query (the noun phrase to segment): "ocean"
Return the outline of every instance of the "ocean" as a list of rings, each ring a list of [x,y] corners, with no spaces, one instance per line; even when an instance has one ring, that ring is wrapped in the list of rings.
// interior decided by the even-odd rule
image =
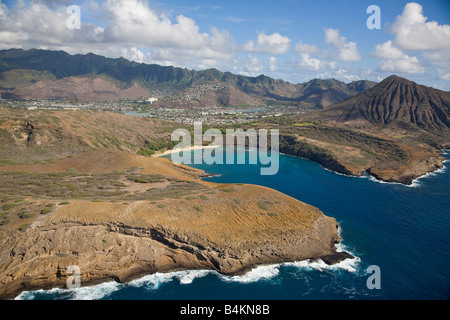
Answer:
[[[412,186],[379,182],[369,177],[349,177],[329,171],[312,161],[286,155],[280,155],[279,172],[274,176],[260,176],[260,165],[191,165],[217,175],[206,179],[207,181],[225,183],[245,183],[267,186],[319,208],[324,214],[334,217],[340,225],[340,233],[343,240],[338,249],[347,251],[356,257],[330,267],[321,262],[297,261],[257,267],[245,275],[232,277],[223,276],[214,271],[202,270],[152,274],[126,284],[112,282],[71,290],[52,289],[47,291],[41,290],[22,293],[17,299],[31,300],[70,299],[125,300],[329,300],[343,299],[372,300],[435,300],[446,300],[450,298],[450,172],[447,160],[444,168],[416,180]],[[380,288],[370,289],[367,284],[372,280],[369,266],[378,266],[377,280]],[[448,151],[445,156],[450,159]]]

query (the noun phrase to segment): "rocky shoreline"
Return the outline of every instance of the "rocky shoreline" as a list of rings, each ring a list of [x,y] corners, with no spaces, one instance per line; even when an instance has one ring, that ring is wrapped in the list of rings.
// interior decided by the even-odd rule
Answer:
[[[182,270],[214,270],[225,275],[242,275],[257,266],[287,262],[320,259],[328,264],[335,264],[353,257],[346,252],[338,252],[335,245],[340,242],[337,222],[315,208],[269,188],[250,185],[224,185],[206,182],[200,179],[209,175],[202,171],[173,164],[168,159],[132,157],[142,162],[131,164],[141,167],[146,174],[150,170],[165,170],[182,178],[197,181],[207,187],[205,193],[192,197],[169,199],[157,202],[139,201],[128,203],[100,202],[70,200],[70,205],[58,206],[52,213],[40,216],[32,222],[28,230],[18,230],[11,226],[0,234],[0,299],[12,299],[22,292],[39,289],[65,288],[70,275],[67,271],[67,266],[76,265],[81,269],[81,286],[89,286],[112,280],[123,283],[157,272],[170,272]],[[90,151],[83,157],[96,168],[100,165],[105,151]],[[79,160],[73,158],[73,162],[65,160],[38,170],[57,168],[60,163],[70,167]],[[108,150],[108,154],[114,154],[116,159],[121,157],[128,158],[130,154]],[[432,162],[425,162],[423,168],[436,165]],[[22,169],[14,166],[14,170]],[[118,170],[112,167],[110,171]]]
[[[142,190],[147,196],[135,201],[99,201],[67,199],[64,203],[59,199],[50,203],[51,212],[27,220],[19,219],[3,227],[0,236],[0,299],[12,299],[23,291],[41,289],[64,288],[71,274],[66,269],[75,264],[80,270],[82,287],[109,281],[127,282],[142,276],[158,272],[170,272],[180,270],[214,270],[225,275],[235,275],[245,273],[255,266],[323,258],[329,263],[336,263],[350,256],[336,251],[336,244],[341,241],[336,220],[326,216],[318,209],[272,189],[254,185],[232,184],[219,184],[202,181],[203,171],[173,164],[166,159],[141,157],[124,152],[108,150],[96,150],[47,165],[2,167],[3,170],[57,171],[73,168],[71,177],[59,176],[59,183],[77,180],[75,172],[98,172],[99,168],[113,172],[140,166],[143,179],[153,173],[158,173],[157,179],[166,179],[160,174],[164,172],[171,175],[166,182],[133,182],[123,180],[136,198]],[[172,196],[165,192],[160,194],[157,188],[165,188],[171,192],[180,186],[190,186],[193,182],[198,186],[188,194]],[[154,201],[148,198],[153,195],[166,195]],[[35,201],[50,204],[48,199]],[[25,210],[26,201],[23,206],[16,211]],[[29,227],[20,226],[29,221]],[[122,176],[110,174],[109,178]]]
[[[444,163],[447,159],[440,155],[447,150],[443,149],[441,150],[435,155],[395,169],[388,169],[382,170],[370,167],[368,168],[362,168],[358,171],[347,169],[346,164],[341,163],[323,150],[318,149],[317,152],[311,152],[303,153],[293,149],[285,149],[279,151],[287,155],[307,159],[316,162],[328,170],[341,174],[349,176],[360,177],[366,175],[372,176],[377,180],[387,183],[398,183],[406,185],[412,185],[415,180],[419,179],[444,167]]]
[[[352,257],[344,252],[336,252],[335,246],[340,240],[337,230],[338,226],[334,219],[323,216],[318,212],[312,229],[294,233],[286,233],[283,240],[275,240],[284,234],[278,232],[275,238],[271,229],[264,227],[265,239],[255,237],[246,243],[233,243],[231,247],[215,244],[197,234],[189,236],[158,226],[148,227],[142,225],[138,227],[115,222],[58,221],[56,217],[46,217],[37,223],[23,235],[13,236],[2,242],[2,258],[0,295],[1,299],[10,299],[25,291],[40,289],[65,288],[68,277],[67,266],[76,265],[81,269],[81,282],[84,287],[112,280],[122,283],[156,272],[170,272],[182,270],[214,270],[225,275],[242,275],[256,266],[309,259],[313,260],[322,259],[328,264],[333,264]]]

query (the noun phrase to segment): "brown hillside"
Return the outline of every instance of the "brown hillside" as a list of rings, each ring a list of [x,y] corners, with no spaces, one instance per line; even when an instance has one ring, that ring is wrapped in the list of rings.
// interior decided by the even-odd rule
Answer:
[[[318,209],[266,187],[237,184],[230,185],[207,183],[197,179],[201,171],[176,165],[165,159],[143,157],[121,151],[102,149],[85,153],[47,165],[2,166],[0,196],[9,211],[2,214],[0,229],[0,298],[10,298],[25,290],[64,287],[68,278],[67,267],[77,265],[81,271],[82,286],[113,280],[124,282],[145,274],[186,269],[212,269],[224,274],[233,274],[245,271],[256,265],[317,258],[335,253],[335,244],[339,239],[336,220],[323,215]]]
[[[406,79],[395,76],[391,76],[380,83],[371,89],[361,94],[331,106],[317,113],[314,118],[325,120],[329,120],[344,123],[348,123],[357,122],[363,120],[371,124],[386,126],[395,128],[416,130],[421,129],[428,131],[438,131],[448,135],[450,126],[450,92],[446,92],[420,85]]]
[[[62,157],[96,148],[105,148],[116,149],[135,153],[144,148],[146,142],[154,142],[169,143],[171,134],[179,125],[162,122],[141,117],[135,117],[109,112],[86,111],[82,110],[70,111],[24,110],[0,108],[0,163],[28,163]]]
[[[152,94],[148,90],[135,83],[131,86],[127,88],[120,88],[110,81],[100,77],[93,78],[91,77],[69,77],[51,81],[41,81],[28,85],[17,88],[11,91],[12,97],[23,99],[47,99],[70,98],[75,98],[80,102],[91,102],[111,100],[118,100],[128,98],[132,98],[148,97]]]

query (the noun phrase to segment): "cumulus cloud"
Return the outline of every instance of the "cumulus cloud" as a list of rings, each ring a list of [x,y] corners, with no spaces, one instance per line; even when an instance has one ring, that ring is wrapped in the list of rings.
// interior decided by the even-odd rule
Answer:
[[[269,59],[269,70],[272,72],[274,72],[278,70],[279,68],[279,63],[275,57],[271,56]]]
[[[329,79],[331,78],[346,82],[349,82],[361,80],[368,79],[368,77],[372,75],[372,69],[367,69],[363,70],[358,67],[353,67],[351,68],[338,68],[330,72],[325,72],[317,74],[317,77],[323,79]],[[379,80],[380,81],[384,79],[382,76]]]
[[[337,60],[348,62],[358,61],[362,60],[362,58],[355,42],[347,42],[345,37],[341,36],[338,29],[327,28],[329,29],[325,29],[325,39],[326,43],[333,44],[337,51]]]
[[[423,15],[423,7],[417,3],[408,3],[404,8],[403,13],[397,17],[391,28],[391,31],[395,36],[394,44],[404,50],[419,50],[423,51],[432,50],[443,50],[450,51],[450,25],[440,25],[435,21],[426,21],[429,19]]]
[[[262,61],[258,58],[256,56],[250,55],[249,55],[248,59],[245,65],[245,71],[252,75],[255,75],[263,71],[264,70],[264,66]]]
[[[374,56],[383,59],[390,59],[397,60],[402,59],[405,55],[403,51],[399,49],[394,46],[393,45],[391,40],[388,41],[382,44],[376,45],[375,50],[372,54]]]
[[[55,11],[50,10],[48,6],[40,2],[33,2],[27,6],[20,0],[14,8],[8,9],[5,4],[0,3],[0,46],[4,48],[28,46],[33,47],[45,45],[50,46],[55,46],[69,44],[74,44],[82,42],[90,43],[96,40],[95,37],[99,29],[90,24],[85,25],[84,33],[77,30],[69,30],[66,25],[66,21],[69,16],[66,12],[65,7]]]
[[[273,55],[286,53],[290,49],[290,45],[291,41],[289,38],[278,33],[274,33],[270,35],[267,35],[263,32],[258,34],[257,42],[255,45],[254,41],[250,41],[243,45],[243,51],[264,53]]]
[[[93,52],[110,56],[122,56],[141,62],[153,62],[147,60],[153,58],[163,61],[170,61],[175,65],[180,65],[179,61],[186,62],[185,66],[191,66],[194,60],[204,60],[209,63],[215,59],[226,59],[232,57],[237,46],[227,31],[212,28],[209,33],[201,32],[199,27],[194,20],[183,15],[179,15],[172,19],[163,14],[158,14],[150,8],[147,1],[141,0],[110,0],[90,6],[92,10],[99,10],[95,13],[100,18],[103,27],[92,23],[83,23],[83,9],[81,13],[82,26],[80,30],[71,30],[66,26],[66,22],[70,15],[66,12],[67,6],[67,1],[45,0],[33,0],[27,6],[21,0],[15,7],[10,9],[0,2],[0,48],[6,48],[17,47],[26,49],[31,48],[42,48],[66,50],[71,53],[78,53]]]
[[[103,5],[104,12],[109,16],[110,22],[105,29],[104,36],[105,42],[114,42],[139,44],[139,45],[164,47],[175,46],[186,48],[196,48],[205,46],[209,39],[209,34],[199,32],[199,28],[193,19],[180,15],[176,17],[174,22],[164,15],[158,15],[152,10],[148,6],[147,2],[140,0],[118,1],[120,0],[107,0]]]
[[[121,51],[121,56],[129,60],[134,61],[141,63],[145,61],[145,55],[141,50],[136,47],[131,47],[133,48],[122,48]]]
[[[320,50],[316,45],[312,45],[299,41],[296,45],[295,50],[300,53],[300,59],[296,65],[302,70],[311,71],[328,70],[330,71],[338,69],[338,60],[345,61],[354,61],[355,56],[351,59],[349,59],[349,56],[342,58],[342,56],[336,55],[335,52],[331,52],[328,50]],[[337,38],[335,33],[333,36],[337,39],[342,38],[337,31]],[[344,43],[346,38],[343,38]]]
[[[299,63],[299,67],[302,69],[306,70],[310,70],[315,71],[320,70],[321,66],[321,61],[318,59],[310,57],[311,56],[307,53],[300,53],[301,59]]]
[[[265,63],[263,59],[255,54],[245,54],[243,55],[237,55],[232,59],[224,61],[222,64],[223,67],[233,73],[242,75],[247,76],[257,76],[261,74],[265,71],[267,67],[267,63]],[[269,63],[270,65],[270,58]]]
[[[437,70],[438,76],[441,80],[445,80],[449,81],[450,79],[450,52],[437,51],[435,52],[425,52],[423,55],[424,59],[429,62],[429,63],[434,64],[437,66]]]
[[[422,54],[421,58],[429,66],[435,65],[439,79],[450,80],[450,63],[448,62],[450,57],[450,25],[440,25],[435,21],[430,21],[423,15],[423,7],[417,3],[409,3],[405,5],[402,13],[396,17],[395,21],[390,28],[391,33],[394,35],[394,39],[381,44],[377,45],[372,55],[380,59],[380,71],[401,72],[413,74],[425,73],[427,68],[419,60],[416,56],[412,56],[411,52],[414,51],[415,55]]]
[[[425,73],[426,69],[420,62],[417,57],[412,57],[405,55],[404,58],[397,60],[382,60],[380,70],[388,72],[395,72],[393,73],[399,72],[412,74],[416,74]]]
[[[302,42],[303,41],[299,41],[296,45],[295,50],[300,53],[312,54],[316,54],[320,52],[319,48],[318,47],[314,45],[310,45]]]
[[[381,59],[381,63],[380,70],[388,72],[399,72],[403,73],[416,74],[423,73],[427,70],[420,62],[417,57],[412,57],[406,54],[400,49],[393,45],[392,41],[390,40],[386,42],[376,46],[374,52],[372,52],[372,56],[376,57]]]

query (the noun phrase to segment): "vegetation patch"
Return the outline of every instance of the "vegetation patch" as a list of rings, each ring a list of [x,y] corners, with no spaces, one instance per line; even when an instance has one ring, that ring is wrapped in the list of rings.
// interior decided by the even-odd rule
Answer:
[[[160,200],[168,198],[176,198],[205,192],[210,189],[206,186],[194,181],[189,181],[177,180],[172,177],[166,177],[162,175],[139,175],[133,172],[124,172],[89,174],[80,174],[75,172],[63,171],[65,172],[41,173],[9,172],[0,173],[0,178],[3,183],[0,186],[0,196],[3,200],[8,199],[31,197],[37,199],[73,199],[97,201],[108,201],[119,200],[123,201],[150,200]],[[121,181],[127,181],[134,183],[142,184],[162,182],[169,182],[168,186],[157,188],[149,188],[144,191],[131,192],[126,190],[126,185]],[[7,211],[21,204],[19,203],[4,203],[0,207],[3,211]],[[61,205],[65,205],[63,201]]]
[[[21,226],[20,226],[18,230],[20,231],[24,231],[23,232],[27,230],[30,226],[30,224],[25,224]]]
[[[51,208],[45,208],[43,209],[42,209],[40,213],[43,215],[50,213],[52,210]]]
[[[198,205],[194,205],[193,208],[199,212],[204,212],[204,210],[202,206]]]
[[[258,202],[258,206],[260,209],[268,211],[270,206],[274,203],[271,201],[265,200],[261,200],[259,201]]]
[[[155,154],[157,152],[162,152],[166,150],[171,149],[178,144],[178,142],[174,142],[170,140],[169,141],[163,140],[152,142],[146,140],[143,147],[137,152],[139,155],[146,156],[151,156]]]

